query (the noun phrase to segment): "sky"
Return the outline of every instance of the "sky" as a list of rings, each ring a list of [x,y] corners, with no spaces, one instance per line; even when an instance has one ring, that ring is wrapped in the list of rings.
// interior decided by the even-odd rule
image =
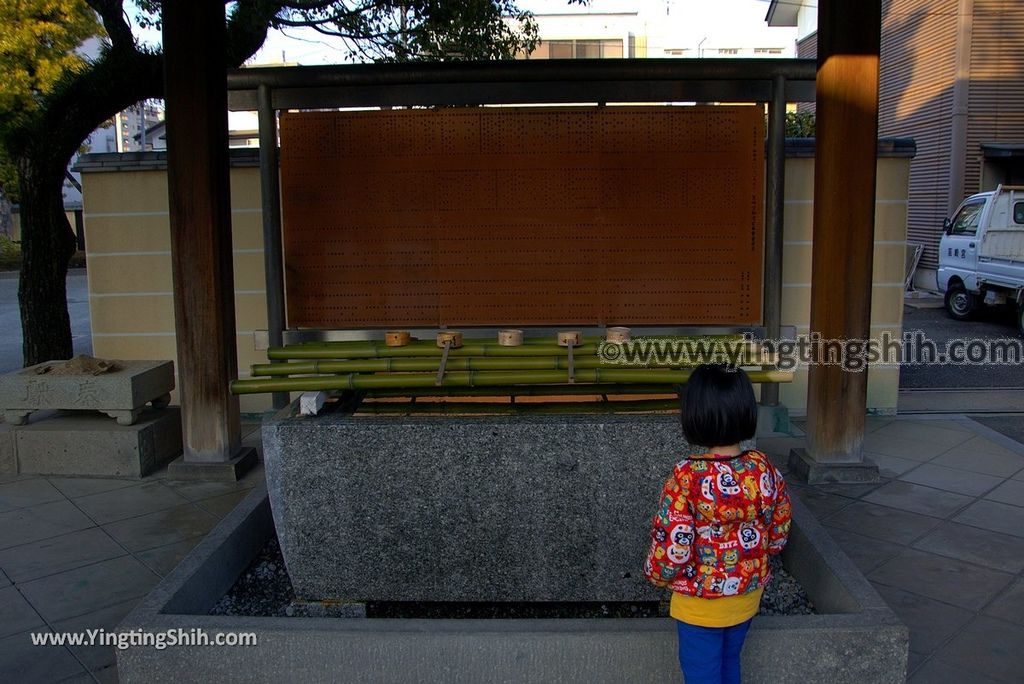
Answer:
[[[536,14],[555,13],[577,13],[638,12],[638,19],[646,28],[649,49],[653,52],[662,47],[687,47],[693,49],[704,39],[703,48],[734,47],[786,47],[788,56],[792,56],[796,32],[793,28],[769,28],[764,20],[768,7],[768,0],[628,0],[594,0],[586,7],[568,4],[565,0],[519,0],[519,6]],[[328,64],[346,62],[346,50],[339,42],[310,29],[290,29],[284,33],[273,30],[259,52],[250,60],[251,64],[269,63]],[[143,37],[151,42],[159,39],[157,32],[146,32]]]
[[[686,47],[694,49],[703,41],[703,48],[782,46],[788,49],[787,55],[791,56],[796,33],[794,28],[770,28],[764,21],[768,8],[768,0],[615,0],[592,0],[588,6],[571,5],[565,0],[519,0],[519,6],[537,14],[576,14],[636,12],[647,33],[649,49]],[[249,63],[254,64],[276,63],[321,64],[341,63],[347,61],[347,51],[339,41],[309,29],[289,29],[285,32],[272,31],[261,49]],[[135,33],[145,44],[158,45],[161,38],[158,31],[135,28]],[[130,16],[136,15],[131,0],[126,5]]]

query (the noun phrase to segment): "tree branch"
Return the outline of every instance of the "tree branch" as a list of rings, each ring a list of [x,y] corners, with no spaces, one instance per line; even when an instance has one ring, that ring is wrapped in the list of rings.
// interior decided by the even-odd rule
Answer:
[[[99,14],[111,42],[111,46],[115,49],[135,49],[135,41],[133,36],[123,8],[123,0],[86,0],[88,5]]]
[[[278,0],[238,0],[235,10],[227,20],[226,66],[237,67],[251,57],[264,43],[271,23],[287,4]]]

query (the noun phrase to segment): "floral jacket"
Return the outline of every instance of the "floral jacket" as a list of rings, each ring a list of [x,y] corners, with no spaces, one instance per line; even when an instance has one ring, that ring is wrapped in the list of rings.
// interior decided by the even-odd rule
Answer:
[[[677,464],[671,477],[666,481],[659,508],[653,519],[652,541],[644,569],[646,577],[654,584],[684,595],[713,598],[752,592],[765,585],[770,577],[768,555],[781,552],[786,543],[791,521],[791,506],[783,477],[762,452],[750,450],[734,457],[707,454],[690,457]]]

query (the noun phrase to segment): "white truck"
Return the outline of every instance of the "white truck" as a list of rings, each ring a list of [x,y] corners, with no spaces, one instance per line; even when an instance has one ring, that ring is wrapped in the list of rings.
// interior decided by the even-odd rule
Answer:
[[[953,319],[966,320],[982,305],[1015,305],[1018,330],[1024,335],[1024,186],[1000,186],[994,191],[979,193],[965,199],[951,218],[945,221],[945,230],[940,242],[939,268],[937,274],[938,287],[945,292],[946,310]]]

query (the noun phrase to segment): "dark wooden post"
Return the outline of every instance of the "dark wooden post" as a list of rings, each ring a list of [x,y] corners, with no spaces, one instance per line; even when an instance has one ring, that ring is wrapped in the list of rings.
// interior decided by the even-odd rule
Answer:
[[[239,400],[230,394],[228,382],[237,375],[236,332],[233,296],[233,276],[229,181],[224,3],[217,2],[163,2],[163,47],[164,51],[169,202],[179,386],[182,411],[184,454],[168,467],[173,477],[234,479],[255,461],[254,450],[240,450]]]
[[[819,4],[816,101],[817,105],[810,330],[825,340],[867,340],[870,336],[875,188],[877,158],[878,78],[881,24],[880,0],[832,0]],[[807,433],[807,448],[791,454],[790,467],[811,482],[860,482],[878,480],[877,467],[864,461],[862,449],[867,397],[867,372],[852,372],[842,365],[815,364],[809,370]],[[813,345],[821,360],[836,352],[835,346]],[[844,345],[843,352],[853,351],[853,346]]]

